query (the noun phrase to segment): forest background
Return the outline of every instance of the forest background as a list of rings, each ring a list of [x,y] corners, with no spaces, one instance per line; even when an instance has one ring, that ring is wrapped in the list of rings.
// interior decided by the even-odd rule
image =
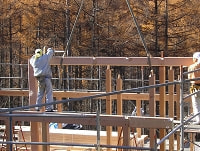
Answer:
[[[43,46],[51,47],[56,50],[66,50],[72,28],[75,22],[82,0],[1,0],[0,11],[0,50],[1,64],[0,73],[1,73],[0,84],[1,88],[17,88],[28,89],[27,72],[27,67],[28,59],[33,55],[36,48],[43,48]],[[76,24],[68,50],[67,56],[103,56],[116,57],[120,56],[125,57],[139,57],[147,55],[130,12],[127,5],[126,0],[85,0]],[[160,52],[163,51],[165,57],[173,56],[177,57],[184,56],[192,56],[192,52],[199,51],[200,36],[199,34],[200,18],[200,0],[130,0],[130,4],[138,23],[141,32],[143,36],[150,54],[154,57],[161,56]],[[68,80],[72,79],[71,82],[65,80],[62,85],[62,89],[75,90],[105,90],[103,84],[105,73],[100,73],[104,67],[89,67],[77,66],[75,67],[65,67],[67,70],[63,72],[63,77],[67,77]],[[139,79],[141,69],[129,67],[113,67],[114,75],[117,76],[118,72],[122,75],[122,78]],[[11,101],[14,100],[22,100],[18,97],[0,97],[1,107],[11,107],[18,106],[22,104],[26,105],[29,101]],[[124,84],[124,89],[143,85],[140,80],[135,81]],[[96,82],[84,80],[76,81],[72,78],[83,78],[84,77],[91,77],[98,80]],[[59,67],[52,67],[55,78],[59,78]],[[60,89],[59,81],[53,81],[54,89]],[[76,110],[82,106],[77,104],[70,108]],[[10,77],[21,77],[15,79]]]

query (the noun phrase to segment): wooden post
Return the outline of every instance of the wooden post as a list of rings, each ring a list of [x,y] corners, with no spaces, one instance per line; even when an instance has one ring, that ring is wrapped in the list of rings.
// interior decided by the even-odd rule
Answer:
[[[41,133],[42,131],[41,135],[42,133],[41,140],[43,142],[49,142],[49,122],[43,122],[39,123],[41,124]],[[42,145],[42,149],[44,149],[41,151],[50,151],[50,149],[49,145]],[[47,107],[43,106],[42,108],[42,112],[45,112],[45,108]],[[45,96],[42,101],[43,104],[46,102],[45,99],[46,101]]]
[[[168,105],[169,111],[169,117],[174,119],[174,85],[170,85],[168,86],[169,90],[168,89],[169,93],[169,98],[168,102],[169,106]],[[169,145],[170,143],[169,147],[169,150],[172,151],[174,150],[174,134],[172,134],[169,138]],[[169,74],[169,82],[173,82],[174,80],[174,69],[173,71],[172,67],[170,67]]]
[[[11,138],[11,134],[13,131],[12,132],[12,127],[10,127],[10,122],[9,117],[6,121],[5,119],[5,138],[3,138],[7,140],[5,141],[10,141],[14,138]],[[11,145],[10,144],[6,144],[6,151],[10,151],[11,149]]]
[[[155,114],[156,109],[155,96],[155,88],[150,88],[149,91],[149,112],[151,117],[155,117],[156,113]],[[154,146],[155,144],[155,136],[156,134],[155,129],[150,129],[150,134],[149,132],[150,138],[150,147],[152,148],[156,147]],[[149,85],[155,85],[155,75],[152,70],[151,73],[149,77]]]
[[[42,122],[42,142],[49,142],[50,138],[49,137],[49,123],[47,122]],[[42,148],[43,150],[41,151],[50,151],[50,145],[43,145]]]
[[[141,116],[141,100],[136,100],[137,116]],[[141,137],[141,128],[137,128],[136,130],[139,138]]]
[[[30,105],[34,105],[36,104],[37,92],[37,83],[35,78],[33,74],[34,74],[33,68],[32,67],[29,62],[28,60],[28,74],[29,88],[29,103]],[[30,110],[34,110],[33,108]]]
[[[127,118],[127,122],[124,123],[123,130],[123,145],[126,146],[130,146],[130,131],[129,122]],[[123,151],[129,151],[129,149],[123,149]]]
[[[62,112],[62,104],[58,104],[57,106],[57,110],[58,112]],[[58,123],[58,128],[61,129],[62,129],[62,123]],[[58,98],[55,99],[58,100],[60,100],[58,101],[62,100],[62,97],[58,97]]]
[[[112,90],[111,85],[112,79],[111,81],[112,77],[111,79],[111,73],[110,66],[107,66],[106,75],[106,92],[111,92]],[[111,96],[106,96],[106,114],[111,115],[112,113],[112,100]],[[112,131],[112,126],[108,126],[106,127],[107,135],[107,144],[110,145],[111,145]],[[109,148],[108,151],[111,151],[111,148]]]
[[[30,105],[34,105],[36,104],[37,92],[37,86],[36,81],[33,75],[33,70],[32,65],[31,67],[29,60],[28,63],[28,73],[29,89],[29,103]],[[34,142],[39,142],[41,139],[41,129],[39,124],[41,123],[36,122],[32,122],[30,123],[31,129],[31,141]],[[31,148],[31,150],[42,150],[42,147],[39,145],[32,145]],[[33,110],[35,109],[30,109]]]
[[[193,142],[195,142],[195,135],[197,134],[193,133],[189,133],[190,140]],[[195,148],[194,143],[190,143],[190,151],[195,151]]]
[[[160,107],[159,111],[160,113],[160,117],[165,117],[166,115],[165,102],[166,104],[165,99],[166,101],[165,96],[166,89],[165,86],[161,86],[163,87],[159,87],[160,97],[160,105],[159,103]],[[160,66],[159,69],[159,82],[160,84],[165,83],[166,76],[165,75],[165,66]],[[160,129],[160,138],[161,140],[164,136],[165,137],[166,134],[166,130],[164,129]],[[166,150],[165,146],[165,142],[163,142],[160,146],[160,151],[164,151]],[[163,54],[162,52],[161,56],[163,59],[164,60]]]
[[[122,100],[123,102],[122,98],[122,94],[120,93],[121,94],[117,94],[117,115],[122,115]],[[122,80],[119,74],[118,76],[116,90],[117,88],[117,92],[118,91],[122,90]],[[117,130],[118,128],[118,145],[122,145],[122,138],[121,140],[122,136],[121,137],[122,133],[122,127],[118,127]],[[122,149],[119,149],[119,151],[122,151]]]
[[[58,112],[62,112],[62,104],[57,104],[57,110]],[[56,101],[58,98],[59,101],[62,100],[62,97],[58,97],[57,99],[56,97]]]

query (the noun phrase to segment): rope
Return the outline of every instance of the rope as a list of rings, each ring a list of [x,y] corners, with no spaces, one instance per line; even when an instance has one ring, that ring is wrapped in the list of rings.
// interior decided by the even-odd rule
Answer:
[[[142,40],[142,43],[146,52],[147,58],[148,58],[148,62],[150,69],[151,72],[152,68],[150,56],[151,56],[146,45],[144,38],[140,30],[139,26],[135,17],[132,9],[131,9],[129,0],[126,0],[126,2],[127,4],[132,17],[137,29],[139,35],[141,40]]]
[[[73,31],[74,33],[74,29],[75,27],[77,22],[80,15],[80,13],[82,9],[84,1],[85,0],[82,0],[81,3],[80,7],[79,8],[78,13],[76,17],[75,21],[73,25],[72,30],[70,34],[69,39],[66,46],[65,51],[62,56],[60,61],[59,78],[60,80],[59,81],[60,89],[62,84],[62,80],[63,66],[63,60],[65,55],[67,54],[68,57],[68,50],[71,42]]]
[[[79,10],[74,23],[72,29],[71,33],[70,34],[69,40],[68,40],[66,48],[64,53],[63,56],[64,57],[67,52],[68,53],[69,46],[71,41],[73,32],[79,17],[81,11],[83,6],[84,0],[82,0],[81,3],[80,8],[79,6]],[[68,55],[69,54],[67,54],[67,55]]]

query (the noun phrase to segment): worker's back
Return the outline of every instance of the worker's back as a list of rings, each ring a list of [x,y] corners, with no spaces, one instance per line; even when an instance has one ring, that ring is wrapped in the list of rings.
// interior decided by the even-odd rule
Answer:
[[[30,63],[32,66],[34,71],[34,75],[35,77],[44,76],[50,78],[52,77],[52,74],[51,69],[49,63],[53,55],[53,51],[52,49],[48,49],[46,54],[43,55],[38,58],[35,58],[35,55],[31,57],[33,58],[30,59]]]

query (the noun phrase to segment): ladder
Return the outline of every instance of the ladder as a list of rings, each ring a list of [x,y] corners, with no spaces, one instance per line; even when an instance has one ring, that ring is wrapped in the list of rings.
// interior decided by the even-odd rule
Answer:
[[[13,126],[12,129],[13,137],[13,141],[17,141],[18,137],[17,135],[21,134],[24,142],[25,142],[25,138],[22,130],[22,126],[21,126],[20,122],[17,121],[17,125],[15,125],[19,127],[17,127]],[[21,147],[24,147],[25,151],[28,151],[26,144],[24,144],[24,146],[19,147],[18,148],[17,143],[14,148],[15,148],[15,151],[17,151],[21,149]],[[6,128],[4,127],[1,129],[5,132],[4,133],[2,137],[3,140],[1,141],[4,142],[6,141]],[[0,150],[1,151],[6,151],[7,145],[7,144],[2,143]]]

